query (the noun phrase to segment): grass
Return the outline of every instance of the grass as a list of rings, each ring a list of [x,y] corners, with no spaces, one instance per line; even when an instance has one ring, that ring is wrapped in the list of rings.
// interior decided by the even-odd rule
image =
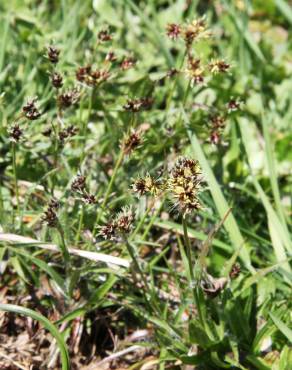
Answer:
[[[163,369],[256,369],[289,370],[292,366],[291,322],[292,248],[291,217],[291,106],[291,12],[287,1],[166,1],[116,2],[111,0],[43,2],[11,0],[0,4],[0,153],[0,340],[0,362],[4,369],[53,368],[90,370],[96,368]],[[197,37],[189,23],[205,16]],[[18,338],[24,338],[23,352],[17,344]],[[38,100],[27,105],[29,99],[36,96]]]

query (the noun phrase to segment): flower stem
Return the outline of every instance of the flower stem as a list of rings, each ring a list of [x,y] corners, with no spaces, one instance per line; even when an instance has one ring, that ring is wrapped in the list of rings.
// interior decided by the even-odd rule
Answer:
[[[191,280],[193,283],[194,279],[193,264],[192,260],[190,240],[188,234],[187,226],[186,215],[183,215],[182,220],[182,221],[184,236],[186,251],[186,253],[188,260],[189,267]]]
[[[121,150],[118,158],[116,163],[109,183],[105,194],[104,199],[101,206],[99,211],[97,214],[95,225],[99,223],[101,217],[105,207],[110,194],[116,177],[118,170],[120,166],[123,161],[124,157],[124,152],[125,151]]]
[[[20,215],[20,204],[19,199],[18,182],[17,174],[16,159],[16,145],[13,141],[12,146],[12,157],[13,167],[14,185],[15,192],[17,204],[17,210],[19,217]]]

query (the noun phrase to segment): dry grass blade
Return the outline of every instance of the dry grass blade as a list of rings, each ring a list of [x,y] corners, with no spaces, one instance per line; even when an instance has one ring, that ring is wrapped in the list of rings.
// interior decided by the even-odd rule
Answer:
[[[79,256],[96,262],[104,262],[110,265],[119,266],[128,268],[130,265],[129,261],[125,259],[105,254],[101,253],[86,251],[73,248],[68,248],[69,253],[73,255]],[[60,251],[57,245],[51,244],[43,243],[37,240],[27,237],[20,236],[15,234],[4,233],[0,233],[0,241],[15,244],[26,244],[30,245],[32,244],[37,247],[44,249],[53,251],[58,252]]]

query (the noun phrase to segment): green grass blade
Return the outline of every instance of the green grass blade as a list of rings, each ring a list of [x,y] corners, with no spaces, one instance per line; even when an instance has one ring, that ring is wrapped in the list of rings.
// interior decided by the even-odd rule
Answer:
[[[210,166],[204,152],[202,147],[195,133],[188,128],[187,127],[187,131],[191,144],[192,150],[196,159],[198,160],[201,166],[204,176],[204,177],[207,182],[215,204],[220,216],[222,220],[230,207],[227,202],[220,187]],[[242,235],[234,217],[231,212],[228,218],[225,222],[224,226],[229,235],[231,241],[235,250],[241,245],[243,246],[240,252],[240,257],[245,266],[252,272],[253,271],[248,250]],[[185,116],[185,123],[188,123]]]
[[[27,308],[15,305],[9,304],[0,304],[0,310],[17,314],[23,315],[27,317],[31,317],[31,318],[40,322],[52,335],[55,338],[59,348],[61,356],[62,370],[69,370],[70,368],[69,354],[68,353],[67,347],[62,336],[58,330],[47,318],[35,311]]]
[[[275,162],[274,150],[272,146],[271,140],[268,128],[272,122],[268,121],[262,113],[262,123],[263,131],[265,142],[265,153],[268,166],[269,173],[269,177],[271,184],[276,210],[284,228],[286,233],[289,233],[285,218],[285,216],[281,202],[280,190],[279,189],[277,175],[276,160]]]
[[[288,340],[292,343],[292,330],[282,321],[274,315],[271,313],[269,314],[274,323],[277,327]]]
[[[289,6],[289,3],[287,1],[283,0],[275,0],[275,4],[278,9],[287,20],[292,24],[292,16],[291,3]]]

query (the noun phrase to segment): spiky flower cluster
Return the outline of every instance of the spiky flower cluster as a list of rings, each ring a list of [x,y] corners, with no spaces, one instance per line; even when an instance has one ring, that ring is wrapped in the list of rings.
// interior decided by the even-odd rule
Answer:
[[[78,103],[80,96],[80,91],[76,88],[71,89],[73,90],[68,90],[58,96],[58,104],[61,109],[65,109],[70,107]]]
[[[64,144],[66,140],[67,139],[72,137],[75,136],[78,130],[77,129],[74,125],[70,125],[66,128],[65,128],[59,132],[58,137],[59,135],[59,140],[61,145],[65,145]]]
[[[16,123],[10,128],[9,133],[10,139],[11,141],[16,143],[19,142],[23,134],[23,132],[19,125]]]
[[[134,220],[134,215],[132,209],[129,207],[125,207],[119,212],[114,220],[109,222],[105,225],[101,227],[99,233],[104,239],[109,240],[118,240],[118,238],[127,234],[131,231]]]
[[[37,98],[38,97],[34,97],[34,98],[29,99],[26,104],[22,107],[22,111],[23,111],[25,117],[30,120],[34,120],[38,119],[41,115],[41,114],[36,106]]]
[[[73,192],[79,194],[81,197],[81,199],[84,203],[89,204],[95,204],[96,202],[96,197],[92,194],[89,193],[86,188],[86,177],[80,174],[78,174],[76,178],[72,181],[71,186],[72,193]]]
[[[206,39],[211,37],[211,33],[208,29],[207,24],[205,18],[200,18],[189,23],[182,25],[175,24],[171,24],[167,25],[166,33],[170,39],[174,40],[180,38],[182,38],[185,44],[187,57],[187,64],[186,68],[182,71],[187,77],[191,82],[192,85],[204,83],[207,73],[214,75],[220,73],[226,73],[229,69],[231,65],[222,60],[218,59],[212,60],[208,63],[204,63],[199,57],[194,58],[192,54],[192,45],[196,42],[202,39]]]
[[[150,194],[154,196],[158,196],[163,190],[164,188],[164,184],[163,182],[153,178],[150,174],[148,174],[144,177],[140,177],[136,179],[132,185],[132,189],[138,196],[142,196],[148,194]]]
[[[121,148],[125,155],[129,155],[128,156],[141,145],[142,141],[141,133],[140,132],[136,130],[137,131],[132,130],[128,135],[126,135],[122,141],[121,146]]]
[[[93,70],[91,65],[83,67],[79,67],[77,71],[76,72],[76,77],[78,81],[84,83],[88,86],[97,86],[101,84],[103,82],[109,79],[111,73],[107,70],[101,70],[97,69]]]
[[[59,222],[57,215],[57,210],[59,209],[60,205],[59,201],[57,199],[53,198],[52,198],[48,205],[46,210],[45,210],[43,215],[41,219],[43,223],[45,223],[50,227],[52,228],[57,227],[57,226]]]
[[[123,107],[126,111],[134,112],[138,112],[142,110],[145,110],[150,109],[153,103],[153,98],[149,97],[144,97],[146,98],[142,98],[128,99],[126,103]]]
[[[200,190],[201,178],[201,174],[199,165],[197,161],[195,160],[184,157],[178,159],[170,173],[169,177],[167,181],[167,190],[175,201],[175,207],[179,209],[182,214],[187,214],[194,210],[197,210],[201,208],[201,205],[198,198],[198,194]]]

